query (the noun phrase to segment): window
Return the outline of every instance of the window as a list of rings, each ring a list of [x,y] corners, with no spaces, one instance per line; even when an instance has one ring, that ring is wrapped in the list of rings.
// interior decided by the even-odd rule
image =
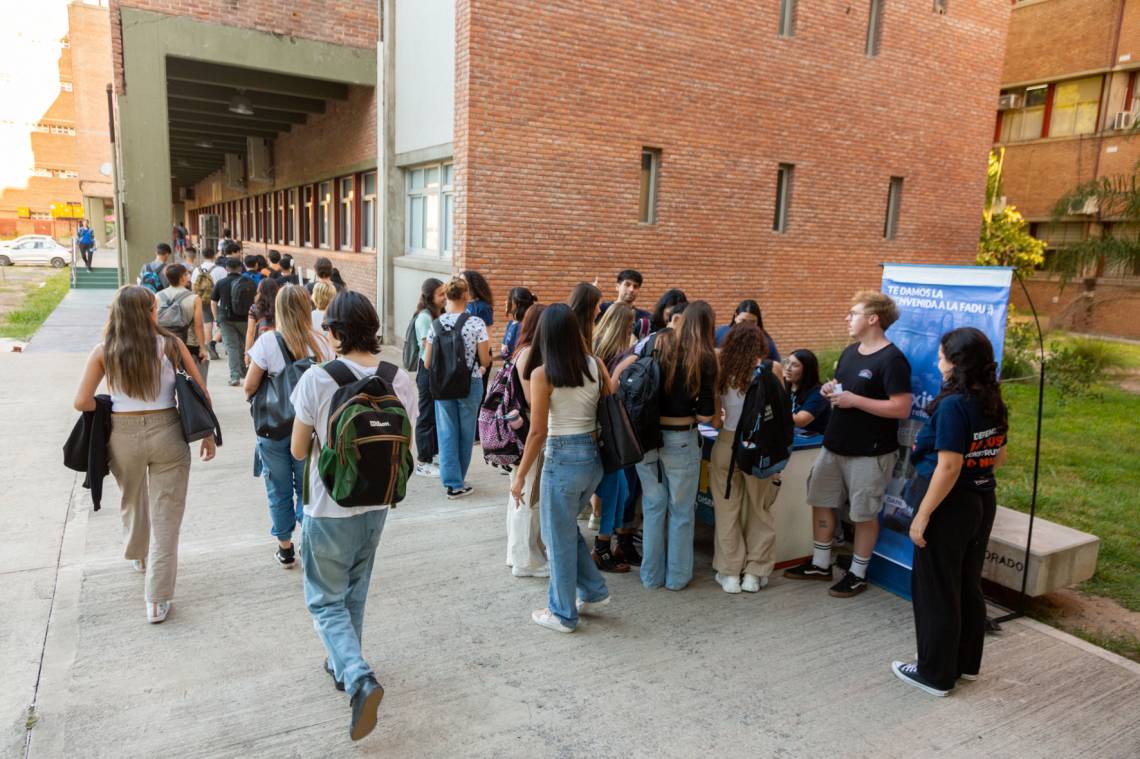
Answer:
[[[362,182],[361,217],[361,250],[375,250],[376,242],[377,186],[376,188],[377,175],[374,171],[363,175]]]
[[[453,252],[454,222],[454,191],[453,176],[454,172],[452,164],[445,164],[442,168],[442,210],[443,214],[442,231],[442,248],[445,255],[450,256]]]
[[[41,133],[47,133],[51,130],[48,125],[44,123],[36,123],[31,126],[31,131]],[[9,124],[15,122],[4,122],[5,126]]]
[[[1095,132],[1102,81],[1101,76],[1082,79],[1055,84],[1049,131],[1049,136],[1069,136]]]
[[[796,0],[780,0],[780,10],[778,32],[779,35],[785,37],[793,37],[795,32]]]
[[[300,223],[300,237],[299,244],[303,246],[308,246],[312,245],[312,239],[311,228],[313,216],[313,187],[307,184],[303,189],[303,206]]]
[[[73,83],[69,81],[61,81],[60,86],[61,90],[65,92],[73,92]]]
[[[297,227],[296,223],[297,203],[297,188],[290,188],[286,194],[287,200],[286,204],[285,225],[285,240],[287,244],[295,246],[298,244],[296,233]]]
[[[37,168],[32,169],[31,176],[35,177],[48,178],[52,177],[52,170],[44,168]]]
[[[892,240],[896,238],[898,226],[903,182],[903,177],[891,177],[889,187],[883,237]]]
[[[870,0],[869,16],[865,51],[866,57],[874,57],[878,55],[880,51],[883,9],[883,0]]]
[[[1022,105],[1019,109],[1003,111],[1001,141],[1012,141],[1037,139],[1042,136],[1043,121],[1048,89],[1047,84],[1028,88],[1023,91],[1016,91],[1004,94],[1020,96]]]
[[[319,209],[317,222],[318,246],[325,249],[330,247],[330,219],[332,199],[332,184],[329,180],[318,184],[318,197]]]
[[[452,164],[438,164],[406,170],[406,224],[405,247],[407,253],[420,255],[443,256],[450,252],[450,220],[445,217],[444,210],[450,195]]]
[[[641,159],[639,205],[639,222],[646,224],[655,224],[657,220],[657,188],[659,177],[661,154],[660,149],[643,148]]]
[[[72,127],[60,125],[50,125],[50,134],[74,136],[76,135],[76,129]],[[49,131],[47,130],[36,130],[39,131]]]
[[[71,179],[78,178],[78,172],[73,170],[53,169],[49,171],[53,178],[58,178]]]
[[[353,250],[353,228],[354,178],[350,176],[339,179],[337,228],[339,249],[344,250]]]
[[[792,188],[794,165],[790,164],[780,164],[778,170],[775,209],[773,224],[773,230],[782,233],[786,232],[788,227],[788,217]]]
[[[933,12],[934,12],[940,15],[945,15],[948,11],[949,0],[933,0]]]

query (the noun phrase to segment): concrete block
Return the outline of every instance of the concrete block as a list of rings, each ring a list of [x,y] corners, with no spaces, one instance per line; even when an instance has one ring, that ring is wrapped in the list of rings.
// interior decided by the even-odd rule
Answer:
[[[1038,518],[1034,519],[1026,594],[1034,597],[1087,580],[1094,575],[1099,548],[1099,537]],[[1027,514],[999,506],[990,538],[982,577],[1008,588],[1019,590],[1021,586],[1029,519]]]

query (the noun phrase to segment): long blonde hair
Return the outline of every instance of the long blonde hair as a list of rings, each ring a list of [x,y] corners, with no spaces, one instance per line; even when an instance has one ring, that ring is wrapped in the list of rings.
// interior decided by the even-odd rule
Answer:
[[[111,305],[103,336],[103,359],[108,386],[113,390],[124,393],[128,397],[150,401],[156,399],[160,390],[162,366],[156,340],[163,338],[163,349],[173,366],[178,363],[179,351],[175,336],[158,326],[153,316],[156,298],[148,289],[134,285],[125,285],[119,289]]]
[[[593,348],[595,355],[608,365],[612,360],[628,350],[631,341],[633,324],[635,316],[633,308],[625,302],[618,301],[611,304],[604,313],[595,331]]]
[[[297,358],[311,354],[319,359],[329,352],[328,347],[320,336],[313,331],[312,324],[310,299],[305,288],[299,285],[290,284],[283,287],[278,291],[275,302],[276,320],[276,331],[280,333],[293,356]]]

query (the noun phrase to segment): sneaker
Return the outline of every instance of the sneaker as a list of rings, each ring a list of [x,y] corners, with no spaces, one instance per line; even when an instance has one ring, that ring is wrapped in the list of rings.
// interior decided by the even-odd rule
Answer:
[[[210,343],[208,346],[208,354],[211,360],[220,360],[220,357],[218,353],[214,344]]]
[[[588,602],[578,598],[576,601],[576,608],[580,614],[592,614],[610,603],[612,597],[608,596],[598,601]]]
[[[415,466],[414,474],[427,477],[438,477],[440,476],[438,468],[429,463],[417,462]]]
[[[617,537],[618,546],[614,554],[616,560],[634,566],[640,566],[642,562],[642,558],[634,544],[634,535],[630,533],[623,534],[619,533]]]
[[[549,565],[544,565],[534,569],[521,569],[517,567],[512,568],[511,572],[513,577],[520,578],[530,577],[543,578],[549,578]]]
[[[949,690],[945,690],[934,687],[925,681],[919,674],[917,664],[913,662],[905,663],[897,660],[892,662],[891,669],[898,678],[904,682],[937,697],[944,697],[949,694]]]
[[[350,726],[350,737],[354,742],[366,737],[376,726],[378,709],[384,694],[384,689],[372,675],[367,675],[351,701],[352,716]]]
[[[446,490],[447,498],[451,500],[462,498],[470,494],[474,489],[470,486],[465,484],[464,486],[458,489],[454,489],[449,487]]]
[[[866,579],[858,577],[851,571],[845,573],[842,579],[829,589],[829,594],[834,597],[841,598],[847,598],[855,596],[865,591],[869,585]]]
[[[589,530],[593,531],[597,531],[600,527],[600,520],[598,516],[592,513],[589,518],[587,526]]]
[[[172,605],[172,601],[161,601],[157,602],[147,602],[147,619],[150,624],[157,624],[163,622],[167,617]]]
[[[291,545],[287,548],[284,548],[279,545],[275,555],[276,560],[286,569],[290,569],[294,568],[296,564],[295,553],[295,547]]]
[[[739,594],[742,590],[740,578],[736,576],[729,576],[717,572],[715,577],[717,582],[727,594]]]
[[[978,680],[979,675],[975,673],[972,674],[968,673],[963,673],[959,675],[959,679],[971,682]]]
[[[133,569],[138,573],[145,573],[146,569],[145,560],[133,560],[132,565]]]
[[[231,379],[227,381],[228,386],[235,387],[241,384],[241,380],[237,379]]]
[[[532,612],[531,618],[533,622],[548,629],[563,633],[572,633],[575,629],[565,625],[547,609],[542,609]]]
[[[768,586],[768,577],[755,575],[746,573],[741,584],[741,588],[744,592],[755,593]]]
[[[604,541],[600,541],[596,539],[594,548],[591,552],[591,556],[598,569],[604,572],[615,573],[628,573],[630,570],[630,566],[615,559],[609,546]]]
[[[830,567],[825,569],[814,565],[810,559],[802,563],[787,569],[783,572],[783,576],[788,579],[803,580],[817,580],[828,581],[832,580],[832,571]]]
[[[332,679],[336,690],[343,692],[345,689],[344,683],[336,679],[335,673],[330,664],[327,658],[324,662],[324,669]]]

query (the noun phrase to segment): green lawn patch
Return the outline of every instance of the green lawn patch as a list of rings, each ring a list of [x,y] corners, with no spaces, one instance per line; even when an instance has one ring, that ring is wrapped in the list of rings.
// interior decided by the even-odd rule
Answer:
[[[27,296],[19,309],[11,312],[5,317],[0,317],[0,337],[28,340],[59,304],[70,288],[70,271],[65,269],[49,276],[41,286],[29,287]]]

